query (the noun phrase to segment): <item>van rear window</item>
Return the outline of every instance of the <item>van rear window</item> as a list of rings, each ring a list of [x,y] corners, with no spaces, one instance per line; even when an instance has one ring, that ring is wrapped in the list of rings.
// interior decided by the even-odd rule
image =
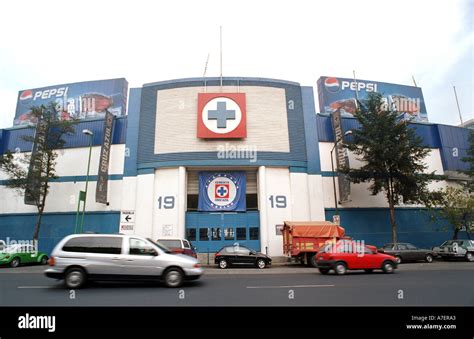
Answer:
[[[122,237],[78,237],[69,240],[63,247],[62,250],[68,252],[91,253],[114,254],[120,254],[122,246]]]

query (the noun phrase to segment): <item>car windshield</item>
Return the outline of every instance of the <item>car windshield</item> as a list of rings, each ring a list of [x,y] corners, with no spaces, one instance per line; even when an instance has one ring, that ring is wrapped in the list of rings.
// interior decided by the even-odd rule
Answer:
[[[170,239],[159,239],[158,242],[163,245],[167,247],[168,248],[181,248],[181,242],[180,240]]]
[[[172,251],[167,247],[159,242],[156,242],[149,238],[146,239],[156,246],[162,250],[163,252],[168,253],[172,253]]]

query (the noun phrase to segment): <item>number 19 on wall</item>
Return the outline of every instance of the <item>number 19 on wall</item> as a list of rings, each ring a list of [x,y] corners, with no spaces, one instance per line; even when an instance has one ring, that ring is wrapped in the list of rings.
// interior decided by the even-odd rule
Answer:
[[[174,196],[159,196],[157,201],[158,203],[158,209],[163,209],[161,208],[168,209],[173,209],[175,205],[175,200]]]
[[[272,195],[269,197],[271,208],[286,208],[287,206],[287,201],[286,196],[282,195],[278,195],[274,196]]]

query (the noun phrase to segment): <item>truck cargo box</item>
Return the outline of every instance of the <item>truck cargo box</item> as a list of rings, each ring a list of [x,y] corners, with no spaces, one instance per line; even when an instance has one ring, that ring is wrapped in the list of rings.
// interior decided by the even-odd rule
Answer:
[[[285,221],[282,228],[283,242],[283,252],[289,257],[298,258],[301,262],[305,262],[309,264],[313,264],[311,261],[320,248],[329,242],[339,240],[337,239],[345,238],[345,232],[344,228],[331,222],[327,221]]]

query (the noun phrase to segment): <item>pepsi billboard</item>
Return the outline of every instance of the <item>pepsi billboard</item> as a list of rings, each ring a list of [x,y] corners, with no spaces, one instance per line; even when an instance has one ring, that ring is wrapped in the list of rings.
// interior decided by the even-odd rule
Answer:
[[[340,109],[342,116],[352,116],[356,111],[356,97],[363,102],[367,97],[368,93],[372,92],[376,92],[381,94],[386,105],[391,109],[399,113],[402,118],[408,120],[416,122],[428,122],[426,108],[421,88],[417,87],[395,84],[371,81],[346,78],[340,78],[323,76],[318,79],[317,83],[319,103],[319,108],[321,113],[332,113]]]
[[[104,118],[107,110],[116,116],[121,116],[126,114],[126,108],[128,88],[128,83],[126,79],[122,78],[116,79],[91,81],[58,85],[20,91],[18,97],[14,125],[20,125],[32,123],[37,123],[31,113],[31,108],[35,106],[46,105],[55,102],[61,120],[100,118]]]

